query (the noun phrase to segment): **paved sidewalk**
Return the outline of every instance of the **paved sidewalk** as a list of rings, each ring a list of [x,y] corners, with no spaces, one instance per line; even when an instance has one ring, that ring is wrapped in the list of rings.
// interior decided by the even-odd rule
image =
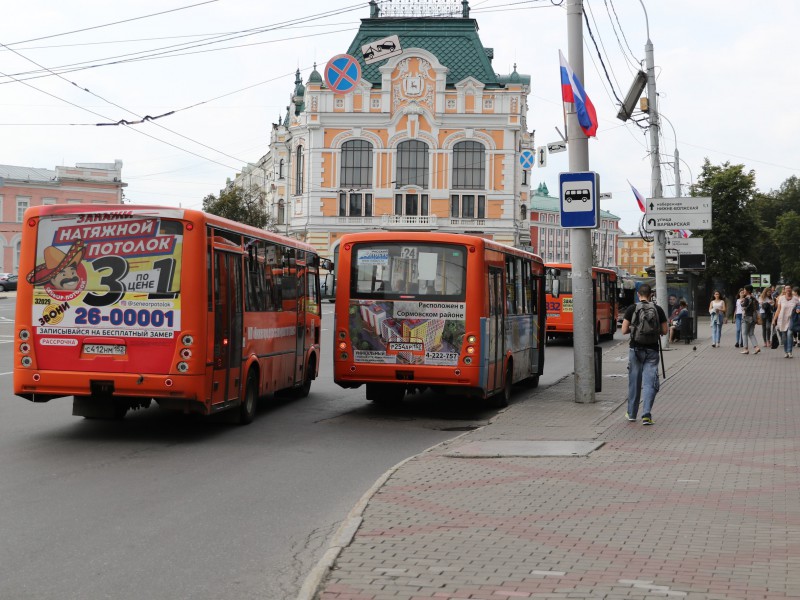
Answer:
[[[547,389],[518,390],[511,406],[487,425],[401,463],[372,488],[346,519],[322,561],[307,579],[299,597],[325,600],[583,598],[660,598],[717,599],[800,598],[800,354],[785,360],[783,350],[762,349],[758,355],[741,355],[733,345],[733,325],[725,326],[722,348],[711,348],[707,320],[697,328],[701,339],[688,345],[679,342],[664,354],[667,373],[653,411],[654,427],[625,421],[627,339],[604,351],[602,387],[595,404],[575,404],[572,375]],[[537,448],[536,441],[596,442],[601,447],[583,456],[508,456]],[[500,448],[499,458],[477,458],[483,451]]]

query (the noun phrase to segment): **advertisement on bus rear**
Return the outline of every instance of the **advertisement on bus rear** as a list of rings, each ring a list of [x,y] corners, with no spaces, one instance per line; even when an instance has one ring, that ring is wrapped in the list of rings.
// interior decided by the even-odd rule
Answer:
[[[349,313],[350,317],[350,336],[353,343],[354,362],[361,363],[420,365],[457,365],[465,329],[466,302],[394,301],[351,300]]]
[[[38,343],[43,346],[56,347],[78,346],[78,337],[100,338],[82,346],[82,353],[112,356],[125,353],[124,345],[103,342],[102,338],[136,338],[151,343],[157,340],[173,339],[181,325],[181,310],[179,290],[183,230],[180,222],[125,210],[98,213],[75,214],[40,218],[38,229],[35,268],[25,275],[28,282],[33,285],[32,319]]]

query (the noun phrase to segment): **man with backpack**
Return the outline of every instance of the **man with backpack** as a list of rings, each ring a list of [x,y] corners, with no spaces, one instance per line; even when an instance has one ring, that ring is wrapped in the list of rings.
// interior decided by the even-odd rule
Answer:
[[[759,304],[756,298],[753,294],[753,286],[749,284],[744,287],[745,291],[745,295],[741,302],[743,311],[742,328],[743,326],[742,337],[742,345],[745,349],[740,352],[743,354],[749,354],[749,345],[752,345],[754,349],[754,354],[758,354],[760,351],[755,334],[755,327],[757,323]]]
[[[629,373],[627,407],[626,417],[628,421],[636,421],[640,399],[643,403],[642,425],[650,425],[654,423],[651,412],[655,397],[659,389],[658,369],[660,357],[659,352],[661,335],[666,335],[668,330],[668,321],[663,309],[651,300],[652,290],[649,284],[641,284],[638,290],[638,302],[625,310],[621,330],[622,335],[631,334],[628,369]]]

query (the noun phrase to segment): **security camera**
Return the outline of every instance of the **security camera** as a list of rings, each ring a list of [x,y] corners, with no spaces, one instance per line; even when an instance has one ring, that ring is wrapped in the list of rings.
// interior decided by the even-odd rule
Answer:
[[[640,70],[636,75],[633,82],[617,115],[617,118],[623,121],[627,121],[631,116],[640,97],[647,83],[647,74]]]

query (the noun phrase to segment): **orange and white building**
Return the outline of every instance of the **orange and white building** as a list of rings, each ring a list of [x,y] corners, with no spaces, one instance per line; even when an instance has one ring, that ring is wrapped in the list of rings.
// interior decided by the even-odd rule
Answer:
[[[533,147],[533,133],[526,130],[530,77],[516,72],[498,76],[492,63],[493,51],[480,41],[476,20],[470,18],[467,0],[436,1],[436,16],[428,16],[418,8],[426,3],[397,1],[380,10],[375,1],[346,53],[358,59],[362,76],[351,93],[337,94],[326,85],[316,66],[304,85],[299,70],[285,119],[273,126],[269,153],[238,175],[236,183],[263,187],[277,230],[313,244],[322,256],[333,258],[339,238],[345,233],[369,230],[404,230],[472,233],[514,246],[530,246],[530,223],[528,219],[529,175],[520,165],[520,152]],[[403,52],[378,63],[365,64],[361,47],[396,34]]]

